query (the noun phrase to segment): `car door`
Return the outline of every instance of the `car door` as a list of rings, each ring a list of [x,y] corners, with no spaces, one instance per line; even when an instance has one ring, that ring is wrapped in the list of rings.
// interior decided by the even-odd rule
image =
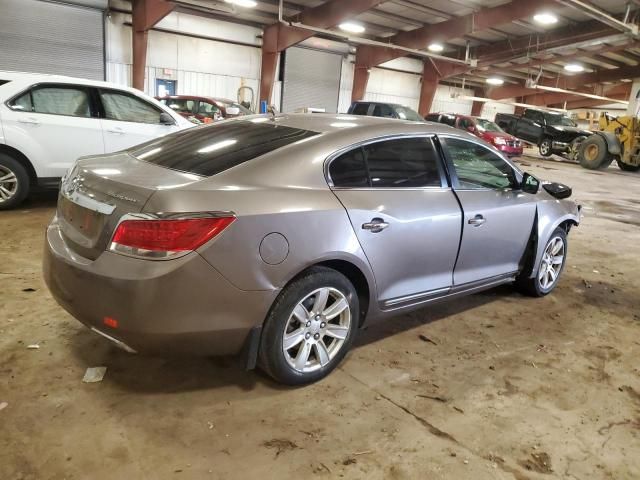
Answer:
[[[460,236],[461,212],[457,201],[444,176],[441,160],[431,138],[422,136],[385,139],[355,147],[332,160],[328,169],[330,183],[335,194],[346,209],[358,239],[372,267],[382,309],[389,309],[446,291],[450,288]]]
[[[511,165],[498,154],[486,146],[471,140],[451,137],[441,137],[445,146],[454,188],[463,210],[463,233],[452,283],[457,286],[514,273],[519,269],[534,225],[536,210],[536,196],[524,192],[519,188],[520,176]]]
[[[17,148],[32,161],[40,178],[61,178],[79,156],[105,153],[100,122],[91,95],[91,89],[81,85],[59,84],[49,84],[43,83],[35,86],[11,99],[6,105],[10,108],[2,114],[6,141]]]
[[[542,113],[534,110],[525,110],[523,117],[518,122],[516,135],[530,142],[537,143],[541,137],[544,124],[544,119]]]
[[[112,89],[99,89],[99,97],[103,112],[102,126],[105,149],[107,153],[126,149],[130,147],[167,134],[180,129],[176,124],[170,125],[161,123],[160,115],[163,111],[155,105],[129,92]]]

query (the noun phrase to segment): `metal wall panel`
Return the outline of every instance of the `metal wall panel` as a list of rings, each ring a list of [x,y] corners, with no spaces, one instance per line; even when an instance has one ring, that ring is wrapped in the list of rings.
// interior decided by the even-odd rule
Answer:
[[[338,106],[342,60],[342,55],[315,50],[294,47],[286,50],[284,65],[284,79],[282,99],[282,112],[292,112],[299,108],[306,107],[324,108],[327,112],[336,113]]]
[[[34,0],[0,0],[0,70],[6,70],[58,74],[100,80],[105,79],[104,42],[104,31],[103,14],[102,10]]]

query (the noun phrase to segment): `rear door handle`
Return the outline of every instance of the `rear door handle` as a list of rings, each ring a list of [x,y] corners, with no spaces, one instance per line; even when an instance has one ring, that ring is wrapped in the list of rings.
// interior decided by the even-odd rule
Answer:
[[[469,224],[477,227],[483,225],[486,221],[486,219],[481,215],[479,214],[474,217],[468,220]]]
[[[362,229],[370,231],[372,233],[378,233],[389,227],[389,223],[385,222],[382,218],[374,218],[369,222],[362,224]]]
[[[18,121],[21,123],[37,125],[41,123],[35,118],[31,117],[26,117],[28,118],[20,118]]]
[[[108,127],[107,132],[114,134],[121,135],[125,133],[125,132],[122,128],[116,127],[112,127],[114,128],[109,128]]]

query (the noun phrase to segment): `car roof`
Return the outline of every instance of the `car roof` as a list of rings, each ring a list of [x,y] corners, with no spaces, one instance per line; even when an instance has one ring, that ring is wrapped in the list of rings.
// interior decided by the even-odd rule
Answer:
[[[406,133],[450,133],[458,131],[451,127],[440,123],[423,121],[413,121],[380,117],[346,114],[310,113],[293,113],[291,114],[261,115],[254,115],[242,117],[243,121],[272,121],[277,125],[282,125],[295,128],[300,128],[327,134],[337,133],[344,134],[353,134],[353,136],[367,136],[374,137],[388,134],[392,135]]]
[[[398,106],[407,108],[411,108],[404,105],[396,103],[388,102],[368,101],[355,101],[351,103],[354,104],[366,104],[381,105]]]
[[[159,96],[155,98],[162,99],[171,99],[194,100],[207,100],[215,102],[232,103],[239,103],[233,100],[221,97],[216,97],[197,95],[167,95],[163,96]]]
[[[135,94],[144,94],[139,90],[122,85],[110,82],[87,79],[83,78],[60,75],[41,73],[6,71],[0,70],[0,79],[15,82],[20,82],[26,84],[40,83],[45,82],[62,83],[77,84],[89,86],[109,88],[116,88],[122,90],[128,91]]]

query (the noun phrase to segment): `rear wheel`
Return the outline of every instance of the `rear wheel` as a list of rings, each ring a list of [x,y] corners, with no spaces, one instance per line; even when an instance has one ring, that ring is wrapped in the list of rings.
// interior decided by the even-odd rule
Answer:
[[[580,148],[578,157],[582,167],[591,170],[607,168],[613,160],[613,158],[609,152],[604,137],[597,135],[592,135],[582,142]]]
[[[636,171],[640,170],[640,165],[632,165],[623,163],[620,159],[617,159],[616,162],[619,168],[624,171],[636,172]]]
[[[0,153],[0,210],[4,210],[13,208],[20,204],[28,195],[30,186],[28,173],[24,167],[16,160],[12,157],[6,154]]]
[[[542,156],[547,157],[552,155],[552,142],[551,138],[545,137],[547,138],[543,138],[539,146],[539,151]]]
[[[544,296],[551,292],[555,287],[563,270],[566,259],[568,243],[565,230],[559,227],[555,229],[547,242],[541,259],[532,278],[530,278],[530,272],[522,272],[516,281],[516,285],[520,291],[525,294],[536,297]]]
[[[359,322],[359,306],[357,293],[349,280],[339,272],[325,267],[314,267],[285,287],[276,300],[265,322],[262,335],[259,353],[259,366],[277,381],[289,385],[300,385],[318,381],[327,375],[338,365],[349,349],[354,339]]]

